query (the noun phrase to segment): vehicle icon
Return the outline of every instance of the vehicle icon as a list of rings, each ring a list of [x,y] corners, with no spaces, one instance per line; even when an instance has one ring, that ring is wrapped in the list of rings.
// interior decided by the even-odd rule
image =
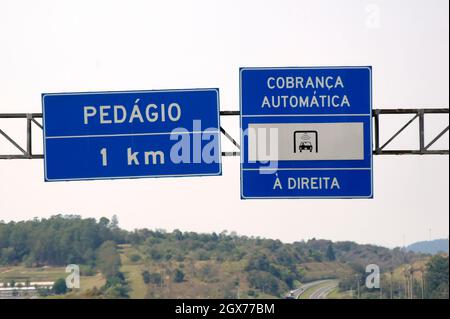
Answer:
[[[318,142],[318,131],[314,130],[297,130],[293,132],[293,154],[297,153],[299,154],[307,152],[313,153],[318,153],[319,147]]]
[[[311,143],[312,142],[306,141],[301,141],[299,145],[299,151],[302,152],[304,150],[309,150],[309,152],[312,152],[313,148],[313,147]]]

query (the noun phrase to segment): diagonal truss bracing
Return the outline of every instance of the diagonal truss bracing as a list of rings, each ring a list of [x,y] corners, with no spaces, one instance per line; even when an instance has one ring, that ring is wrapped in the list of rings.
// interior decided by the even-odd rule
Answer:
[[[449,129],[449,125],[427,142],[425,139],[426,123],[426,115],[433,114],[439,114],[449,120],[449,108],[418,108],[416,109],[374,109],[372,113],[373,119],[373,126],[374,146],[373,155],[424,155],[428,154],[441,155],[448,155],[449,151],[448,144],[446,149],[430,149],[436,142],[448,134]],[[0,113],[0,119],[23,119],[25,124],[24,131],[26,135],[26,145],[22,145],[13,138],[2,128],[0,123],[0,146],[3,143],[10,143],[17,150],[17,154],[3,154],[0,149],[0,159],[36,159],[43,158],[43,154],[34,153],[32,148],[33,140],[32,127],[35,126],[42,130],[42,113]],[[416,149],[400,149],[394,150],[386,148],[405,130],[417,121],[419,122],[417,135],[419,147]],[[405,123],[399,124],[399,129],[392,135],[383,142],[380,138],[381,123],[386,115],[404,115],[409,113],[412,117]],[[222,156],[240,156],[240,143],[234,138],[222,127],[219,128],[224,137],[230,141],[235,147],[235,151],[226,151],[222,152]],[[228,116],[240,116],[239,111],[220,111],[221,117]]]

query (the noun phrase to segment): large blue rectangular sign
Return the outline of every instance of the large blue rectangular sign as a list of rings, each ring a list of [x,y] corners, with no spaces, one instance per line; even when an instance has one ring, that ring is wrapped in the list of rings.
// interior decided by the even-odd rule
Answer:
[[[43,109],[45,176],[46,181],[101,179],[150,177],[206,175],[221,175],[220,125],[219,118],[219,89],[193,89],[183,90],[70,93],[42,94]]]
[[[297,67],[295,68],[240,68],[240,87],[241,137],[241,197],[245,199],[250,198],[373,198],[372,167],[372,85],[371,67]]]

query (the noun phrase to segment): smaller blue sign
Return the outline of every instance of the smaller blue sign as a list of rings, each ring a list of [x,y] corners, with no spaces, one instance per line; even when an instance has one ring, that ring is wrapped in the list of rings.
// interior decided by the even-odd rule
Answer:
[[[208,175],[221,175],[220,125],[219,114],[219,89],[189,89],[182,90],[69,93],[51,93],[42,95],[44,132],[44,153],[45,181],[53,181],[153,177]]]
[[[295,67],[293,68],[240,68],[240,80],[241,148],[241,199],[258,198],[373,198],[372,167],[372,67]]]

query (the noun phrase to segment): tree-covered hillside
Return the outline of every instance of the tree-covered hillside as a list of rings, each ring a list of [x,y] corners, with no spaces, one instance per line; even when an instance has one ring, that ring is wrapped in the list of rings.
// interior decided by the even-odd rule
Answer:
[[[406,249],[413,252],[418,253],[434,254],[441,253],[447,253],[448,255],[449,249],[449,240],[447,239],[436,239],[434,240],[417,242],[407,246]]]
[[[59,215],[46,219],[35,219],[30,221],[26,221],[5,223],[0,222],[0,264],[16,264],[22,262],[29,266],[44,265],[65,265],[73,263],[90,264],[94,262],[96,250],[100,247],[103,242],[111,240],[117,243],[124,243],[127,232],[118,229],[116,217],[111,221],[106,218],[102,218],[97,222],[94,218],[83,219],[78,216],[70,215]]]
[[[172,297],[173,289],[168,292],[161,288],[166,277],[170,277],[174,285],[193,290],[208,285],[213,288],[203,292],[218,297],[235,297],[236,287],[245,287],[245,293],[249,298],[258,294],[281,297],[288,291],[297,287],[300,282],[330,278],[346,279],[362,272],[368,264],[376,263],[383,272],[388,272],[404,264],[412,263],[422,256],[398,248],[392,249],[371,245],[362,245],[352,242],[335,242],[314,239],[287,244],[277,240],[243,236],[226,232],[206,234],[190,232],[141,229],[126,231],[119,228],[117,218],[86,219],[72,215],[66,216],[58,215],[50,218],[19,222],[0,223],[0,265],[19,265],[33,267],[49,265],[62,266],[69,264],[81,264],[83,274],[101,272],[107,281],[102,289],[90,292],[91,296],[127,297],[134,289],[127,284],[139,282],[140,288],[147,297]]]

